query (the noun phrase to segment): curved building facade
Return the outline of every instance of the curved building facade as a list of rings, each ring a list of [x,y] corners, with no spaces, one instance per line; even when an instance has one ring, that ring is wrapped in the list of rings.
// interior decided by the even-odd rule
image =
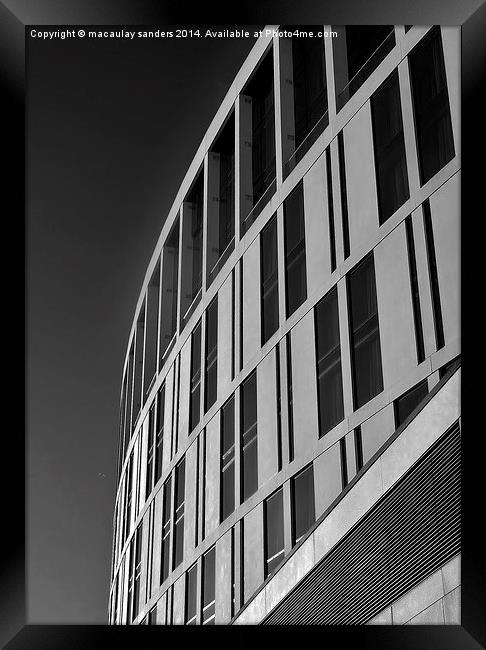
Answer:
[[[119,465],[114,520],[114,537],[109,619],[112,624],[347,623],[458,623],[460,586],[459,555],[460,324],[459,195],[460,152],[459,105],[460,30],[456,28],[405,26],[332,27],[315,25],[263,30],[225,97],[188,170],[159,236],[136,307],[122,376]]]

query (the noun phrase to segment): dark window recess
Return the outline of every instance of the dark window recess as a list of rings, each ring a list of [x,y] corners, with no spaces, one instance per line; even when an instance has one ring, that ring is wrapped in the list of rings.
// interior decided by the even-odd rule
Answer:
[[[251,496],[258,489],[258,466],[257,443],[257,385],[256,372],[254,371],[241,387],[241,454],[242,472],[241,476],[242,492],[242,502]]]
[[[215,549],[214,547],[204,555],[202,561],[203,572],[202,579],[203,584],[202,603],[202,625],[215,624]]]
[[[272,574],[284,556],[284,523],[283,500],[283,489],[281,488],[265,501],[264,506],[265,536],[265,578]]]
[[[394,26],[389,25],[370,26],[351,26],[341,27],[333,26],[333,30],[338,32],[338,37],[332,39],[337,110],[339,111],[354,94],[394,47],[395,43]]]
[[[156,431],[155,463],[155,470],[154,485],[160,480],[162,473],[163,447],[165,412],[165,382],[159,390],[157,396],[156,423],[155,427]]]
[[[354,407],[358,409],[383,390],[383,384],[379,327],[373,254],[369,254],[348,276],[348,297],[350,305],[350,330]]]
[[[403,26],[405,27],[405,33],[406,33],[414,26],[412,25],[407,25]]]
[[[426,378],[394,401],[395,423],[395,427],[398,428],[424,399],[428,393],[428,383]]]
[[[195,565],[187,572],[186,581],[186,592],[185,615],[185,625],[194,625],[197,621],[197,565]]]
[[[439,370],[439,379],[442,379],[448,372],[450,370],[453,368],[457,368],[460,366],[461,362],[461,357],[459,354],[458,356],[442,366]]]
[[[142,564],[142,524],[139,524],[132,542],[132,551],[134,555],[133,564],[133,595],[131,613],[131,622],[137,617],[140,605],[141,570]]]
[[[253,206],[247,214],[242,213],[241,230],[240,236],[243,236],[261,212],[263,208],[274,193],[276,188],[275,133],[274,87],[273,74],[273,51],[270,49],[242,94],[251,98],[252,108],[252,184]]]
[[[183,460],[176,466],[175,475],[175,502],[174,525],[174,569],[183,561],[184,539],[184,523],[185,501],[185,461]]]
[[[147,458],[146,480],[145,493],[145,500],[149,497],[153,487],[154,471],[154,463],[156,439],[155,432],[155,402],[149,410],[148,423],[148,435]]]
[[[235,503],[235,430],[234,397],[232,396],[221,409],[221,513],[220,520],[223,521],[234,511]]]
[[[305,239],[304,204],[303,185],[301,181],[284,202],[285,261],[286,297],[286,312],[287,318],[307,299],[306,266]]]
[[[236,309],[235,268],[233,268],[231,272],[231,382],[235,376],[235,369],[236,363],[235,359],[236,351]]]
[[[322,38],[306,38],[295,37],[291,39],[292,51],[295,143],[295,151],[284,167],[284,178],[289,173],[311,147],[328,124],[328,114],[326,80],[325,70],[324,43]],[[300,31],[315,31],[313,26],[298,26]],[[293,30],[298,28],[288,26],[287,30]]]
[[[412,219],[410,215],[405,218],[405,223],[407,246],[412,302],[417,358],[419,364],[424,360],[425,356],[420,300],[416,260]]]
[[[277,249],[277,221],[275,215],[262,231],[260,240],[261,254],[261,297],[262,329],[261,336],[262,346],[267,341],[278,328],[279,322],[278,268]]]
[[[147,623],[149,625],[156,625],[157,619],[157,607],[153,607],[149,612],[148,614]]]
[[[170,233],[164,245],[162,255],[162,274],[160,328],[160,355],[162,364],[168,353],[175,338],[177,323],[178,283],[179,247],[179,220],[177,220]]]
[[[170,477],[164,482],[163,502],[162,525],[161,559],[161,572],[160,583],[162,584],[167,578],[171,570],[170,551],[171,518],[171,479]]]
[[[363,466],[364,462],[363,461],[363,456],[362,435],[361,426],[357,426],[354,430],[355,453],[356,465],[356,471],[359,472]]]
[[[144,358],[144,399],[147,398],[155,380],[157,367],[157,341],[159,308],[160,276],[160,266],[158,263],[147,288],[146,305],[147,303],[146,318],[145,351]]]
[[[135,347],[134,369],[133,390],[132,415],[132,431],[134,428],[141,410],[142,402],[143,357],[144,345],[145,319],[145,303],[142,307],[138,317],[136,326]]]
[[[340,450],[341,470],[342,486],[342,490],[346,487],[348,483],[347,461],[346,442],[344,437],[339,440]]]
[[[281,471],[282,467],[282,411],[281,388],[280,361],[280,344],[278,341],[275,349],[276,367],[276,403],[277,425],[277,471]]]
[[[300,541],[315,522],[315,506],[313,465],[311,464],[292,479],[292,485],[293,527],[293,544],[295,545]]]
[[[346,259],[350,254],[349,218],[348,217],[347,190],[346,173],[345,163],[344,140],[343,131],[340,131],[337,138],[338,148],[339,176],[340,180],[341,209],[342,229],[343,238],[344,258]]]
[[[207,286],[209,286],[231,253],[234,248],[235,232],[235,127],[234,114],[232,114],[209,152],[209,184],[210,190],[208,198],[207,247]],[[213,174],[217,175],[215,179],[210,176]]]
[[[398,73],[396,69],[374,94],[371,99],[371,109],[373,129],[375,163],[378,194],[379,220],[381,226],[409,197],[409,190],[401,105]]]
[[[191,340],[191,371],[190,394],[190,420],[189,433],[193,430],[200,420],[200,403],[201,381],[201,321],[199,321],[192,333]]]
[[[330,147],[328,146],[325,151],[326,163],[327,196],[328,204],[329,237],[331,274],[336,268],[336,249],[335,236],[334,213],[333,191],[332,180],[332,173],[331,162]]]
[[[294,461],[294,437],[293,414],[293,393],[292,370],[292,358],[291,335],[291,331],[285,336],[286,350],[287,382],[287,396],[288,414],[289,458],[289,462]]]
[[[217,397],[217,353],[218,331],[218,301],[217,294],[209,306],[206,311],[206,322],[205,377],[205,413],[213,405]]]
[[[131,513],[132,509],[133,487],[133,464],[134,452],[132,451],[129,458],[125,480],[126,497],[125,500],[125,510],[124,533],[124,540],[127,540],[130,529]]]
[[[440,27],[436,26],[420,42],[409,55],[411,83],[419,163],[420,179],[422,185],[430,179],[455,156],[451,118]]]
[[[317,373],[318,403],[319,415],[319,436],[322,436],[344,419],[342,377],[337,290],[335,287],[316,305],[315,314]]]
[[[127,388],[127,396],[125,412],[124,433],[124,450],[123,457],[125,458],[126,454],[132,431],[132,402],[133,380],[134,347],[133,340],[130,349],[128,361],[127,376],[128,383]]]
[[[428,199],[422,204],[423,213],[425,237],[429,275],[434,325],[437,350],[441,349],[445,344],[442,314],[440,294],[435,249],[433,227],[429,201]]]
[[[202,280],[202,243],[203,215],[204,175],[201,170],[183,204],[182,270],[181,285],[181,330],[189,319],[201,296]]]

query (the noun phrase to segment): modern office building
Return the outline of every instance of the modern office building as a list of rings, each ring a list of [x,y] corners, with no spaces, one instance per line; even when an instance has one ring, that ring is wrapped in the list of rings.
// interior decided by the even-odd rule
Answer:
[[[122,376],[119,469],[114,518],[114,544],[109,619],[113,624],[459,623],[460,611],[460,227],[459,223],[460,117],[460,32],[458,28],[409,26],[313,26],[286,27],[258,38],[211,123],[181,185],[152,255],[134,314]]]

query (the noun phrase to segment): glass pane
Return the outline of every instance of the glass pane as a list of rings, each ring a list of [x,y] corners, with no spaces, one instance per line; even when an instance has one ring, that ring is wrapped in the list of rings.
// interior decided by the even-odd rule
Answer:
[[[284,525],[283,502],[283,491],[280,489],[266,501],[265,507],[266,523],[266,546],[267,576],[275,558],[279,562],[281,558],[281,553],[284,549]]]
[[[314,489],[313,466],[311,465],[293,479],[293,502],[294,524],[294,544],[298,542],[303,535],[308,531],[315,521],[314,494]]]
[[[428,395],[428,381],[425,379],[399,398],[396,401],[395,405],[396,423],[396,427],[400,426],[412,412],[422,401]]]

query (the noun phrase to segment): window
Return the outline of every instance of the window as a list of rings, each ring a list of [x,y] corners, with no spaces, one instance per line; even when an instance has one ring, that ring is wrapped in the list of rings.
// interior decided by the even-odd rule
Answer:
[[[257,443],[257,387],[256,372],[254,371],[246,381],[242,384],[241,391],[241,427],[242,435],[241,440],[242,447],[241,451],[242,465],[242,502],[251,496],[258,488],[258,466]]]
[[[221,514],[220,519],[222,523],[234,510],[235,504],[235,440],[234,417],[234,395],[226,403],[221,410]]]
[[[417,361],[420,364],[425,358],[425,354],[422,322],[418,280],[414,240],[412,218],[409,214],[405,220],[406,237],[409,266],[409,270],[411,290],[416,345]]]
[[[303,185],[302,180],[284,202],[285,259],[286,287],[286,309],[287,319],[307,299],[306,271],[305,238]]]
[[[202,611],[202,625],[215,624],[215,548],[213,547],[210,551],[203,556],[202,564],[203,570],[203,588]]]
[[[155,606],[149,611],[147,620],[147,624],[150,625],[156,625],[157,623],[157,606]]]
[[[128,536],[130,528],[131,520],[132,505],[133,489],[133,461],[134,455],[133,450],[130,455],[125,478],[126,495],[125,504],[125,522],[124,539],[126,540]]]
[[[146,482],[145,497],[147,499],[152,491],[153,485],[153,470],[154,466],[155,444],[155,404],[153,404],[150,409],[148,419],[148,437],[147,460]]]
[[[439,370],[439,379],[441,379],[453,368],[458,368],[460,365],[461,360],[461,356],[459,355],[453,359],[442,366]]]
[[[342,490],[347,486],[348,482],[347,460],[346,441],[344,437],[339,440],[340,452],[341,468]]]
[[[328,146],[325,151],[326,165],[327,194],[328,204],[329,237],[330,253],[330,265],[331,274],[336,268],[336,248],[335,237],[334,214],[333,188],[332,183],[332,175],[331,162],[330,147]]]
[[[197,621],[197,565],[193,565],[191,569],[187,572],[186,581],[186,592],[185,621],[186,625],[194,625]]]
[[[394,25],[368,25],[366,26],[351,26],[341,27],[333,26],[333,30],[338,32],[338,37],[332,39],[337,110],[341,109],[393,48],[395,44]]]
[[[163,502],[162,525],[161,572],[161,585],[166,580],[171,569],[170,554],[170,542],[171,520],[171,478],[169,477],[164,484]]]
[[[297,544],[304,536],[314,523],[315,519],[314,486],[313,465],[311,464],[292,479],[293,530],[293,545]]]
[[[181,303],[181,329],[186,324],[201,296],[202,280],[202,247],[204,175],[201,170],[183,204],[183,237],[182,274],[181,280],[182,284]]]
[[[356,471],[359,472],[363,466],[364,463],[363,458],[363,452],[362,437],[361,424],[354,429],[355,456],[356,464]]]
[[[142,524],[139,524],[132,542],[133,563],[132,568],[132,578],[133,582],[132,595],[132,599],[130,602],[131,608],[130,618],[132,622],[138,614],[140,602],[141,564],[142,566]]]
[[[264,502],[265,541],[265,578],[272,574],[275,569],[283,558],[285,553],[284,546],[284,522],[283,499],[283,489],[281,488]]]
[[[160,322],[160,355],[162,364],[168,352],[175,335],[177,326],[178,279],[179,253],[179,220],[177,220],[172,229],[164,245],[162,255],[162,276]]]
[[[428,394],[428,383],[426,378],[400,397],[394,401],[395,423],[395,427],[398,428],[416,408]]]
[[[199,422],[200,416],[200,401],[201,379],[201,320],[192,332],[191,343],[191,363],[190,406],[190,426],[189,431],[191,432]]]
[[[345,163],[344,140],[343,131],[340,131],[337,138],[338,150],[339,175],[340,183],[341,207],[342,230],[343,238],[344,258],[346,259],[350,254],[350,247],[349,224],[348,214],[347,193],[346,170]]]
[[[243,92],[246,96],[251,97],[252,161],[251,165],[253,206],[248,214],[242,213],[241,236],[243,236],[254,221],[265,205],[264,196],[270,197],[274,192],[276,187],[275,134],[274,88],[273,75],[273,51],[270,49],[247,86]]]
[[[146,319],[146,323],[144,373],[144,398],[147,398],[155,380],[157,367],[157,338],[158,328],[159,306],[160,274],[160,266],[158,263],[147,288],[146,305],[147,303]]]
[[[142,389],[143,367],[144,336],[145,330],[145,306],[144,304],[138,316],[136,325],[135,346],[134,371],[133,386],[132,417],[132,432],[135,427],[136,422],[140,413],[142,404]]]
[[[261,296],[262,330],[261,334],[262,346],[267,341],[278,328],[279,324],[278,270],[277,247],[277,221],[275,215],[262,231],[260,241],[261,267]]]
[[[378,196],[379,218],[380,226],[409,198],[409,190],[401,105],[398,74],[396,69],[371,98],[371,107],[374,142],[374,149]]]
[[[433,28],[411,53],[409,59],[414,112],[421,184],[425,183],[431,178],[454,157],[454,146],[449,102],[440,28],[438,26]]]
[[[383,385],[379,328],[373,255],[370,254],[348,275],[348,293],[350,305],[350,331],[354,406],[358,409],[383,390]]]
[[[335,287],[318,303],[315,309],[317,376],[319,419],[319,431],[320,437],[329,431],[344,418],[342,377],[337,290]]]
[[[208,198],[207,240],[207,286],[209,286],[234,248],[235,214],[235,123],[233,112],[210,151],[208,162],[210,192]]]
[[[446,345],[445,344],[442,314],[438,275],[435,250],[433,227],[429,200],[427,199],[422,205],[426,247],[428,268],[429,272],[430,288],[432,300],[432,308],[437,351]]]
[[[184,522],[185,500],[185,460],[183,460],[176,466],[175,473],[175,503],[174,526],[174,569],[183,561],[184,537]]]
[[[164,428],[165,406],[165,382],[159,390],[157,396],[156,437],[155,460],[155,476],[154,483],[156,484],[161,477],[162,473],[163,449]]]
[[[295,143],[295,154],[287,163],[284,170],[286,176],[309,149],[328,124],[326,80],[325,72],[324,43],[322,38],[294,37],[291,41],[292,49]],[[297,29],[301,31],[316,31],[314,26],[295,26],[286,28],[290,31]]]
[[[209,306],[206,311],[206,330],[205,371],[205,413],[213,405],[217,397],[217,348],[218,326],[218,301],[217,294]]]
[[[289,438],[288,442],[289,446],[289,462],[294,461],[294,438],[293,415],[293,392],[292,369],[292,355],[291,336],[291,332],[288,332],[285,338],[286,350],[287,381],[287,395],[288,417],[288,434]]]

